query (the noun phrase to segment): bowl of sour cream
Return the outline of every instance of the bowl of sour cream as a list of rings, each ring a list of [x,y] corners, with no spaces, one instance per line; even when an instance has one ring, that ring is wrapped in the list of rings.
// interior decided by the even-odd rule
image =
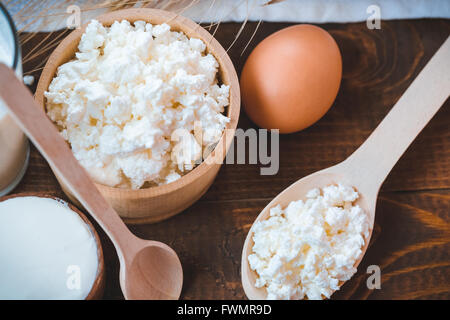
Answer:
[[[99,237],[93,226],[86,216],[72,205],[51,195],[43,193],[24,193],[0,198],[0,262],[0,300],[88,300],[102,298],[105,278],[103,252]]]

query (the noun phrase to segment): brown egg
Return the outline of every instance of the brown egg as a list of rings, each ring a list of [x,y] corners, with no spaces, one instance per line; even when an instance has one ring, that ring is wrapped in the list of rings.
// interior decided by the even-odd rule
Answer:
[[[270,129],[280,129],[280,133],[289,133],[301,130],[311,125],[317,121],[328,111],[336,97],[339,88],[342,75],[342,58],[336,42],[328,32],[316,26],[304,24],[292,26],[281,30],[271,35],[265,39],[253,50],[245,64],[240,79],[243,104],[249,117],[260,127]]]

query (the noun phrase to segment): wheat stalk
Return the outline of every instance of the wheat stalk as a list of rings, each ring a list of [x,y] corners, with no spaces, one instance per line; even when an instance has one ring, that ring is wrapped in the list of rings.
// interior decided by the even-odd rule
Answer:
[[[59,18],[62,19],[57,22],[63,22],[67,17],[66,9],[73,3],[69,0],[51,1],[30,0],[32,1],[26,1],[22,8],[13,17],[17,23],[24,26],[19,30],[21,46],[36,38],[37,32],[25,32],[25,30],[31,26],[38,30],[44,30],[47,22],[48,18],[52,18],[53,22]],[[201,1],[210,1],[211,3],[207,10],[213,10],[216,3],[230,0],[106,0],[92,4],[88,4],[79,7],[81,12],[86,12],[99,9],[104,9],[111,11],[134,7],[149,7],[172,11],[181,14],[186,10],[197,4]],[[60,32],[54,37],[55,32],[51,31],[46,34],[38,44],[23,57],[23,62],[26,63],[38,57],[42,56],[42,61],[32,70],[26,70],[25,74],[31,74],[42,69],[48,56],[48,52],[58,45],[67,32]],[[241,0],[230,12],[240,5],[246,3],[247,7],[247,17],[246,17],[227,50],[231,49],[242,34],[248,22],[248,15],[254,7],[249,7],[249,0]],[[218,32],[221,21],[215,21],[204,27],[214,35]],[[252,35],[248,40],[241,53],[243,54],[256,34],[262,22],[263,21],[259,21]],[[268,0],[262,5],[269,6],[285,0]],[[17,1],[11,0],[2,1],[8,7],[13,5]]]

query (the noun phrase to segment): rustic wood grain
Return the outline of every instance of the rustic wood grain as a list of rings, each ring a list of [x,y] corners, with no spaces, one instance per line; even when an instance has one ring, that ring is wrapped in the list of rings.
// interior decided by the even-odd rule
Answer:
[[[280,140],[280,170],[276,176],[259,176],[260,165],[233,165],[223,166],[214,184],[201,200],[181,214],[161,223],[130,227],[138,236],[165,242],[174,248],[179,255],[184,269],[185,281],[182,295],[183,299],[245,299],[240,280],[240,258],[244,238],[253,220],[270,199],[299,178],[343,160],[359,146],[387,113],[435,51],[450,33],[450,21],[437,19],[402,21],[382,21],[382,30],[368,30],[364,23],[321,25],[334,36],[343,54],[344,64],[341,88],[335,103],[326,116],[313,126],[299,133],[282,136]],[[448,100],[401,159],[385,182],[378,202],[374,233],[370,246],[357,274],[332,298],[340,299],[450,299],[450,133],[449,129],[450,109]],[[14,192],[45,191],[65,198],[44,159],[32,148],[30,166],[24,179]],[[239,73],[252,48],[266,36],[288,25],[283,23],[263,23],[245,52],[243,50],[256,27],[256,23],[249,23],[241,36],[228,51]],[[118,281],[118,263],[111,244],[100,231],[104,246],[107,281],[105,299],[122,299]],[[226,49],[232,43],[240,24],[220,24],[215,36]],[[380,266],[382,273],[381,290],[370,290],[366,288],[367,267],[374,264]],[[40,34],[23,47],[24,54],[36,46],[46,34]],[[238,127],[245,129],[255,127],[242,111]],[[24,64],[24,71],[33,70],[43,56]]]

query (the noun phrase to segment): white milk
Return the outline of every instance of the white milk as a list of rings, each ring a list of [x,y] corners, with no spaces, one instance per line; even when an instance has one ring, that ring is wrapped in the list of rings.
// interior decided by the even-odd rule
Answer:
[[[0,62],[5,64],[9,66],[11,66],[13,62],[12,59],[12,54],[8,52],[10,51],[8,50],[6,50],[2,44],[0,38]],[[0,98],[0,119],[4,117],[6,113],[6,110],[3,104],[3,102]]]
[[[0,299],[84,299],[89,293],[96,278],[98,266],[97,246],[94,237],[86,223],[64,203],[49,198],[29,197],[19,197],[0,202]]]
[[[25,136],[8,114],[1,98],[0,99],[0,196],[7,193],[16,186],[22,177],[26,169],[29,149],[28,142]],[[13,55],[2,43],[2,39],[0,39],[0,61],[10,66],[13,64]]]

